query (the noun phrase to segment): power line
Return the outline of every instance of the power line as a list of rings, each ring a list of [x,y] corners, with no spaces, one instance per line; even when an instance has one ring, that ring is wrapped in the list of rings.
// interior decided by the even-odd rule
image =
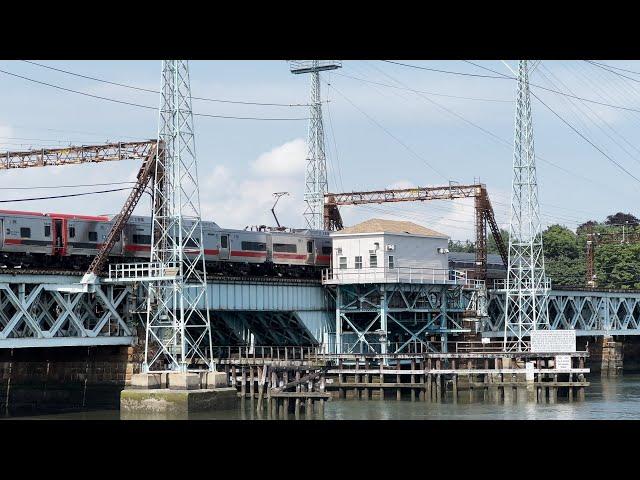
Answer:
[[[113,85],[149,93],[160,94],[160,92],[156,90],[139,87],[107,80],[95,77],[80,74],[31,61],[23,60],[23,62],[35,65],[39,67],[48,69],[59,72],[78,77]],[[273,103],[228,100],[224,99],[217,99],[191,96],[192,100],[197,100],[223,103],[249,105],[262,106],[293,107],[308,107],[308,104],[295,104]]]
[[[47,189],[70,188],[90,187],[101,186],[121,185],[130,184],[134,184],[137,182],[130,182],[111,182],[105,183],[83,184],[68,185],[46,186],[40,186],[18,187],[0,187],[0,190],[30,190]]]
[[[31,78],[3,70],[0,70],[1,73],[28,81],[64,91],[111,102],[141,108],[158,111],[157,107],[140,104],[87,93],[71,89]],[[256,117],[251,117],[231,116],[197,113],[192,114],[196,116],[214,118],[240,120],[250,120],[273,121],[297,121],[308,120],[308,118],[278,118]]]
[[[19,202],[32,201],[54,199],[83,196],[89,195],[100,194],[115,192],[119,191],[130,190],[127,188],[122,188],[118,189],[114,189],[98,191],[90,192],[86,192],[74,194],[61,195],[53,196],[40,197],[26,198],[6,200],[0,200],[0,203],[8,203]]]
[[[360,108],[341,92],[337,89],[331,84],[326,84],[331,88],[332,88],[357,110],[368,118],[372,122],[380,128],[416,157],[424,163],[436,173],[447,181],[447,177],[431,165],[412,149],[406,144],[393,134],[376,120]]]
[[[405,88],[394,85],[391,85],[379,82],[364,79],[356,77],[341,73],[334,73],[337,75],[348,78],[361,81],[363,82],[377,85],[401,90],[409,91],[415,93],[422,93],[430,95],[439,96],[449,98],[469,100],[478,101],[490,102],[505,103],[513,103],[513,100],[490,99],[486,98],[471,97],[452,95],[445,94],[425,91],[416,90],[409,88]]]
[[[414,65],[394,61],[386,60],[381,60],[384,62],[398,65],[411,68],[430,71],[441,73],[451,74],[455,75],[472,77],[485,78],[499,79],[503,79],[503,77],[499,77],[487,75],[474,74],[459,72],[443,70]]]
[[[391,63],[407,67],[438,72],[448,74],[474,77],[510,80],[516,80],[515,77],[506,75],[491,69],[474,64],[472,62],[464,61],[484,69],[498,74],[499,76],[478,75],[444,70],[435,69],[385,60],[381,60],[384,62]],[[557,90],[552,89],[531,83],[529,83],[530,86],[557,94],[596,104],[612,108],[640,113],[640,109],[638,109],[605,103],[573,95]]]
[[[532,91],[530,95],[532,95],[566,125],[570,128],[577,134],[586,141],[593,147],[597,150],[611,162],[617,166],[629,176],[635,180],[640,183],[640,180],[614,159],[611,157],[574,127],[544,102],[536,95]]]

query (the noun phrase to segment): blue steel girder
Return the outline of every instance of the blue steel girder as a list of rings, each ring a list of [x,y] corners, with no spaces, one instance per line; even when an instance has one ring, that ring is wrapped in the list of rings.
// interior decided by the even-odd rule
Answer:
[[[587,290],[581,291],[563,290],[557,291],[552,290],[549,299],[549,323],[551,329],[575,329],[578,335],[608,335],[615,331],[617,335],[640,335],[640,293],[636,292]],[[489,291],[488,298],[488,308],[489,316],[483,324],[483,333],[490,336],[498,336],[502,334],[504,326],[504,291]]]

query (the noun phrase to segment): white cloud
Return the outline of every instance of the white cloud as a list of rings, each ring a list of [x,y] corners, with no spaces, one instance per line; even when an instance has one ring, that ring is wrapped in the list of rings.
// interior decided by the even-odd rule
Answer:
[[[251,168],[255,173],[266,176],[287,176],[296,175],[303,172],[306,153],[306,143],[303,139],[299,138],[274,148],[268,152],[261,154],[255,161],[251,163]]]

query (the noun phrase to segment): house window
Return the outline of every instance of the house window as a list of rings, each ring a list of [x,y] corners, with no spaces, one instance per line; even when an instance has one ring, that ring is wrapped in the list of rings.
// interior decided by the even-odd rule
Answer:
[[[342,269],[346,269],[347,267],[347,257],[339,257],[339,268]]]
[[[89,241],[93,242],[97,242],[97,232],[93,231],[89,231],[91,232],[88,232],[88,237]]]
[[[377,266],[377,255],[375,254],[370,254],[370,267],[372,268],[376,268]]]
[[[51,233],[51,226],[49,225],[45,225],[44,228],[44,236],[46,237],[50,237]]]
[[[394,261],[394,257],[393,255],[389,255],[388,258],[388,267],[391,269],[395,268]]]
[[[362,256],[355,256],[355,263],[354,268],[357,269],[361,269],[362,267]]]
[[[20,237],[23,238],[31,238],[31,233],[30,228],[23,227],[21,228],[20,229]]]
[[[69,238],[74,238],[75,236],[75,227],[71,226],[70,228],[69,226]]]

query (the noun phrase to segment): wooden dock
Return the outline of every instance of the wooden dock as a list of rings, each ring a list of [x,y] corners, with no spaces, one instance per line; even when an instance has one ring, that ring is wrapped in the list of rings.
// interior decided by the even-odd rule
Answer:
[[[586,376],[590,369],[584,367],[588,352],[578,352],[564,355],[570,357],[570,364],[562,369],[555,365],[556,354],[521,352],[481,352],[378,354],[326,354],[315,351],[310,347],[254,347],[250,352],[248,347],[234,347],[215,360],[219,370],[223,368],[228,375],[230,385],[236,388],[240,397],[255,400],[259,413],[266,408],[272,418],[286,418],[289,413],[298,418],[303,412],[308,418],[312,413],[323,414],[326,401],[331,399],[390,400],[404,400],[434,402],[467,400],[511,403],[522,402],[555,403],[560,398],[576,401],[585,400],[585,388],[589,386]]]

